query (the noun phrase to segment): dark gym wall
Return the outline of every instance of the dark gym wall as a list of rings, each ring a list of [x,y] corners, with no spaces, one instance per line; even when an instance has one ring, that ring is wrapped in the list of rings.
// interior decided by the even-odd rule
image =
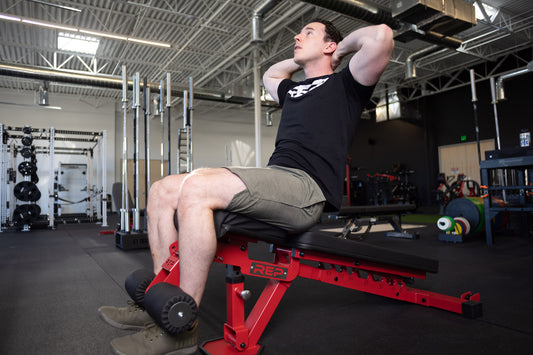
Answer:
[[[455,90],[426,98],[426,114],[431,120],[434,127],[437,145],[460,143],[460,136],[467,134],[467,141],[476,142],[473,106],[470,85]],[[497,108],[499,124],[501,145],[503,149],[519,147],[519,134],[522,128],[532,129],[533,116],[531,112],[533,108],[533,103],[531,99],[530,88],[533,77],[531,73],[504,81],[505,92],[507,99],[498,103]],[[494,113],[489,80],[477,83],[478,113],[480,139],[496,139],[496,131],[494,121]]]
[[[362,120],[350,151],[352,166],[359,167],[361,174],[383,173],[390,170],[393,164],[401,164],[416,171],[411,180],[416,185],[419,198],[419,205],[426,206],[436,204],[433,197],[438,173],[438,146],[459,143],[461,135],[467,135],[467,142],[476,142],[473,106],[470,85],[451,91],[423,98],[414,103],[423,118],[413,123],[402,120],[396,120],[378,123],[373,120]],[[498,114],[502,149],[519,147],[519,134],[522,129],[528,129],[533,132],[533,102],[531,95],[532,72],[503,82],[507,99],[498,104]],[[477,83],[478,113],[480,139],[495,139],[496,135],[489,79]]]
[[[415,173],[410,176],[410,181],[416,185],[419,193],[423,187],[427,185],[425,169],[421,169],[427,160],[426,151],[426,140],[424,128],[420,125],[400,120],[395,120],[377,123],[373,120],[361,120],[350,151],[351,161],[351,166],[359,169],[353,173],[357,174],[359,179],[365,180],[366,174],[385,173],[392,170],[394,164],[402,164],[405,168],[415,170]]]

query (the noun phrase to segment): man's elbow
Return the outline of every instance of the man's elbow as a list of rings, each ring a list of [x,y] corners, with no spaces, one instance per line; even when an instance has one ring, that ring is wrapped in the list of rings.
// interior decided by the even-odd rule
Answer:
[[[388,25],[384,24],[381,24],[376,26],[376,33],[375,40],[381,44],[383,46],[387,48],[390,48],[391,52],[394,47],[393,31]]]

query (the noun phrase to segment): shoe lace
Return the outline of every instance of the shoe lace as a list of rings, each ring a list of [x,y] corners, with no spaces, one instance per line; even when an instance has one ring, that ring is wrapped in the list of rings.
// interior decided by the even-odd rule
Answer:
[[[163,330],[155,323],[151,322],[146,324],[145,323],[145,327],[142,332],[143,332],[145,338],[151,340],[158,337],[163,334]]]
[[[129,310],[134,312],[137,311],[144,311],[144,308],[135,303],[133,300],[128,300],[127,302]]]

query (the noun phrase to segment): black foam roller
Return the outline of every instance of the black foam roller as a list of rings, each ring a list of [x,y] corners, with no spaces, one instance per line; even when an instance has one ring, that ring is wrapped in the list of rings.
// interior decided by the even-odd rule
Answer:
[[[145,269],[140,269],[133,272],[126,278],[125,282],[125,286],[126,290],[134,302],[139,306],[144,307],[145,292],[147,288],[155,277],[155,275],[152,271]]]

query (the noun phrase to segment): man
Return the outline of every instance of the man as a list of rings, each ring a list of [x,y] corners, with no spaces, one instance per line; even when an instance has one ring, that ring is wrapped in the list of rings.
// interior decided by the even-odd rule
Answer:
[[[391,29],[384,25],[366,27],[354,31],[343,40],[338,30],[328,21],[314,19],[295,36],[294,57],[275,64],[266,71],[263,78],[266,89],[283,108],[275,149],[266,168],[237,168],[199,169],[187,175],[171,175],[156,183],[151,188],[147,207],[149,240],[156,275],[169,255],[168,246],[179,238],[180,258],[180,288],[200,305],[210,267],[215,254],[217,243],[214,228],[213,211],[223,209],[244,214],[256,219],[279,226],[291,232],[303,231],[316,223],[324,208],[334,210],[339,208],[342,195],[345,159],[363,108],[370,97],[374,86],[388,63],[394,45]],[[124,329],[143,329],[138,333],[113,340],[111,346],[117,354],[173,353],[192,353],[197,349],[198,325],[196,321],[190,330],[178,335],[169,335],[154,324],[147,312],[135,305],[124,308],[102,307],[98,310],[102,318],[112,325]],[[355,52],[347,67],[337,73],[333,73],[344,56]],[[299,83],[291,81],[292,73],[304,69],[306,79]],[[178,220],[179,236],[174,224],[174,215]]]

